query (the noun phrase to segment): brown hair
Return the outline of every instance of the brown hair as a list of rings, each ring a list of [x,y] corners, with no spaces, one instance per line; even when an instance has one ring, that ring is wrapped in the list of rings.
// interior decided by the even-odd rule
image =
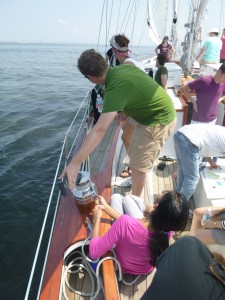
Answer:
[[[118,34],[120,35],[116,35],[115,38],[116,43],[121,47],[128,47],[129,42],[130,42],[128,38],[124,35]]]
[[[105,60],[101,54],[97,52],[93,49],[89,49],[89,50],[84,51],[80,56],[78,60],[78,65],[77,63],[78,68],[80,71],[84,76],[89,75],[95,76],[96,77],[100,77],[107,71],[108,67],[108,66]]]

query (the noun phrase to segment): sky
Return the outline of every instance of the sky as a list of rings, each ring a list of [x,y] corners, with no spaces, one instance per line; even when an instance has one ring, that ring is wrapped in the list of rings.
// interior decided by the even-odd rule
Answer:
[[[100,35],[100,44],[105,44],[112,35],[119,32],[118,27],[129,37],[132,37],[134,45],[150,45],[146,23],[146,0],[138,0],[138,17],[134,25],[134,30],[132,24],[128,24],[129,30],[121,26],[123,17],[125,14],[125,8],[131,0],[113,0],[111,26],[107,30],[109,34],[106,34],[106,20],[103,20],[102,30],[99,32],[103,4],[105,0],[9,0],[0,0],[0,42],[54,42],[77,43],[87,43],[96,44]],[[221,23],[221,0],[209,0],[208,13],[203,25],[203,38],[207,31],[213,27],[225,27],[225,20],[223,14]],[[187,6],[190,0],[181,0],[182,6],[180,10],[180,22],[187,22]],[[184,36],[185,32],[183,24],[180,27],[180,36]],[[120,25],[117,27],[118,16],[120,16]],[[111,10],[111,0],[108,0],[109,6]],[[108,13],[108,20],[111,18]],[[225,12],[225,3],[224,5],[224,14]],[[168,30],[168,36],[170,31]]]

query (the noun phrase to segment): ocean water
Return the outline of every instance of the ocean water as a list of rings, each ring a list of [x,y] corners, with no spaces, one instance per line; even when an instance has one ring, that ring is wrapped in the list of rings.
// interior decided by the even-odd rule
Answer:
[[[95,47],[94,45],[62,44],[34,44],[0,43],[0,258],[0,300],[17,300],[24,299],[26,289],[50,192],[61,148],[61,142],[70,123],[85,94],[93,85],[79,73],[76,67],[77,59],[83,50]],[[154,51],[153,47],[140,47],[133,50],[133,54],[138,53],[137,60],[153,55]],[[103,54],[105,49],[100,46],[99,51]]]

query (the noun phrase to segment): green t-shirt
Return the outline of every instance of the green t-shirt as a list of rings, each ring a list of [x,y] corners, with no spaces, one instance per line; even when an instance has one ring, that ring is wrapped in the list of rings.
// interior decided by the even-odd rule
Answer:
[[[163,75],[167,75],[168,77],[168,71],[166,67],[164,66],[160,66],[162,67],[159,67],[156,73],[154,78],[157,83],[161,86],[162,86],[161,76]]]
[[[106,76],[105,87],[105,91],[103,105],[103,113],[123,111],[127,115],[135,120],[139,123],[148,126],[155,126],[159,124],[166,125],[173,121],[175,119],[176,113],[172,100],[163,88],[161,87],[148,75],[135,66],[124,64],[113,68],[110,68]]]

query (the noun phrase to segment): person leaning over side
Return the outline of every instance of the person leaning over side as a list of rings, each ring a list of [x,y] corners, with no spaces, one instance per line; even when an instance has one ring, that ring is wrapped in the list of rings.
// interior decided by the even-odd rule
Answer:
[[[156,160],[163,144],[173,131],[176,123],[176,114],[174,106],[170,97],[163,89],[159,89],[157,83],[150,77],[135,66],[124,64],[114,68],[109,68],[104,58],[92,48],[83,52],[78,60],[78,67],[81,73],[93,83],[103,85],[105,85],[104,99],[103,104],[103,111],[98,121],[89,133],[82,145],[80,149],[72,159],[68,166],[64,170],[60,177],[61,178],[67,175],[69,186],[73,191],[76,179],[81,164],[85,159],[96,147],[100,142],[106,133],[110,124],[115,118],[119,121],[124,120],[129,116],[134,120],[135,128],[130,145],[129,150],[130,165],[132,173],[132,195],[140,196],[145,183],[146,173],[150,171]]]
[[[208,244],[214,244],[225,245],[225,207],[218,207],[214,206],[212,207],[200,207],[195,209],[193,213],[193,218],[190,231],[190,235],[194,236],[202,241],[203,243]],[[203,216],[206,210],[206,209],[210,209],[212,215],[209,220],[205,220],[203,224],[202,222]]]
[[[154,77],[155,81],[166,90],[168,90],[167,89],[168,71],[166,67],[164,66],[166,61],[166,59],[165,55],[160,53],[160,54],[157,55],[156,63],[156,67],[158,68]]]
[[[187,100],[190,100],[193,104],[193,112],[191,124],[204,123],[210,123],[215,124],[217,119],[218,109],[218,103],[225,99],[225,63],[223,63],[218,70],[214,76],[210,75],[208,76],[203,76],[184,85],[179,91],[185,96]],[[189,91],[195,91],[196,95],[196,101],[193,97]]]
[[[202,157],[206,157],[210,165],[210,167],[216,169],[220,166],[216,164],[211,157],[213,156],[217,157],[225,155],[225,127],[217,125],[207,124],[191,124],[181,127],[174,135],[174,143],[177,160],[178,164],[177,181],[176,191],[182,193],[189,200],[193,194],[200,178],[199,169],[201,167],[202,161],[201,162]]]
[[[219,38],[218,36],[219,34],[219,29],[217,28],[212,28],[208,34],[209,35],[208,39],[204,42],[203,46],[199,53],[196,57],[196,61],[197,60],[201,57],[202,57],[200,60],[200,65],[205,64],[212,64],[219,63],[220,59],[220,51],[222,47],[222,42]]]
[[[93,210],[93,228],[89,248],[90,258],[96,259],[102,256],[109,250],[114,248],[118,260],[124,273],[135,274],[147,274],[153,270],[157,257],[169,247],[169,239],[174,233],[170,231],[183,231],[187,223],[189,212],[189,207],[187,201],[183,195],[176,192],[172,191],[163,194],[159,196],[154,207],[147,206],[141,198],[131,195],[124,197],[119,194],[112,195],[111,201],[111,205],[107,204],[104,198],[100,197],[99,201]],[[115,220],[108,232],[101,237],[99,235],[99,227],[101,219],[103,209],[111,218]]]

